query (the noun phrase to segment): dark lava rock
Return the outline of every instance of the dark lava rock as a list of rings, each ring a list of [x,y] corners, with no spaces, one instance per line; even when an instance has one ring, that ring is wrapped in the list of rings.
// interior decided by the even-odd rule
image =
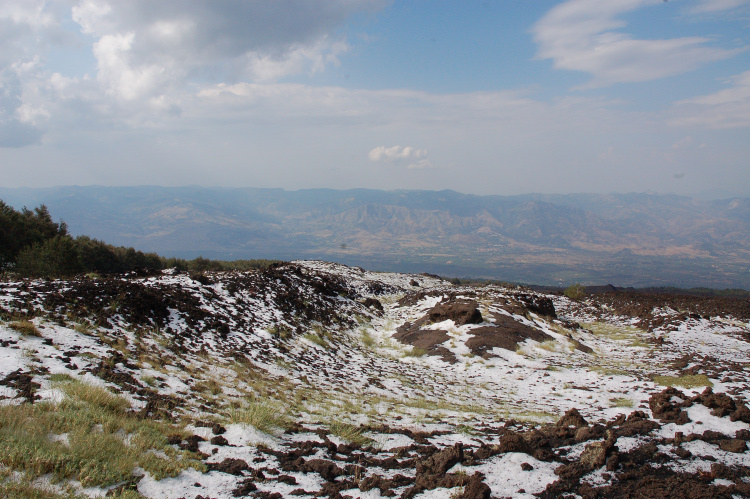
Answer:
[[[545,316],[556,318],[556,312],[554,306],[554,304],[550,298],[543,296],[531,294],[517,294],[513,297],[523,304],[529,311]]]
[[[376,475],[372,475],[367,477],[361,481],[359,487],[361,491],[366,492],[374,488],[378,488],[381,492],[381,494],[392,489],[410,485],[414,482],[414,479],[400,474],[396,474],[390,480]]]
[[[200,450],[198,445],[200,441],[205,441],[205,439],[197,435],[192,435],[184,439],[184,442],[180,443],[179,446],[182,450],[185,450],[196,453]]]
[[[456,497],[459,499],[489,499],[491,496],[491,490],[488,485],[483,482],[483,478],[480,473],[476,473],[469,477],[467,482],[465,483],[463,492]]]
[[[734,400],[729,396],[725,394],[714,394],[711,387],[707,387],[704,392],[692,399],[693,402],[699,403],[711,409],[712,409],[711,414],[718,417],[724,417],[734,412],[737,408]]]
[[[535,341],[541,342],[552,339],[550,336],[540,330],[533,328],[514,319],[506,315],[496,314],[494,324],[490,326],[484,326],[472,329],[469,333],[473,336],[465,343],[473,354],[487,358],[493,348],[500,348],[514,352],[518,349],[518,344],[523,342],[527,339],[531,339]]]
[[[746,423],[750,423],[750,409],[744,404],[739,404],[739,406],[730,416],[730,421],[741,421]]]
[[[596,424],[592,426],[585,426],[578,429],[575,434],[574,438],[577,443],[579,443],[590,440],[602,438],[606,430],[604,426],[599,424]]]
[[[443,475],[452,467],[463,460],[463,448],[461,443],[457,443],[452,447],[446,448],[436,453],[424,460],[417,462],[416,469],[417,475]]]
[[[25,398],[28,403],[34,403],[34,401],[40,398],[35,392],[42,386],[38,383],[34,382],[31,374],[16,370],[7,375],[3,380],[0,380],[0,384],[15,389],[19,392],[17,396],[19,398]]]
[[[573,409],[568,410],[565,414],[561,419],[557,421],[556,426],[563,427],[567,427],[572,426],[578,428],[583,427],[589,425],[586,421],[576,408],[571,408]]]
[[[241,459],[227,458],[219,463],[206,463],[208,471],[218,471],[238,476],[242,476],[244,471],[249,471],[250,468],[246,461]]]
[[[384,310],[382,303],[377,299],[375,298],[369,297],[364,300],[363,305],[368,308],[374,309],[380,312],[383,312]]]
[[[648,418],[646,414],[642,411],[635,411],[628,416],[626,421],[620,425],[616,432],[617,436],[631,437],[637,435],[646,435],[652,431],[660,427],[658,423]]]
[[[745,440],[739,439],[730,439],[728,440],[723,440],[719,442],[719,446],[721,450],[728,452],[735,453],[743,453],[748,449]]]
[[[690,420],[687,414],[682,408],[687,407],[691,405],[684,393],[672,387],[669,387],[663,391],[652,395],[649,400],[649,406],[654,417],[665,423],[673,422],[679,425],[688,424]],[[672,399],[675,397],[686,402],[677,402]]]
[[[254,482],[252,478],[242,480],[234,490],[233,488],[232,495],[235,497],[240,497],[249,496],[253,492],[257,490],[257,487]]]
[[[305,462],[302,468],[304,471],[311,472],[316,472],[320,474],[322,478],[328,481],[333,481],[338,477],[344,475],[344,471],[332,462],[321,459],[312,459]]]
[[[483,320],[482,316],[478,309],[478,303],[472,300],[456,300],[451,302],[436,304],[427,314],[427,318],[429,322],[436,323],[448,320],[453,320],[457,326],[462,326],[466,324],[481,324]]]
[[[503,453],[512,452],[530,454],[531,450],[527,442],[519,434],[513,433],[508,433],[501,438],[497,448],[498,451]]]
[[[229,445],[229,444],[226,438],[220,435],[218,435],[211,438],[210,442],[212,445],[225,446]]]

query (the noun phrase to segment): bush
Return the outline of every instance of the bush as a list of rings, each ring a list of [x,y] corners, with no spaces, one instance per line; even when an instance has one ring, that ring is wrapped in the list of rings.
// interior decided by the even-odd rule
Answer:
[[[564,291],[564,295],[569,298],[573,300],[578,301],[582,300],[586,296],[585,287],[581,283],[577,283],[570,286]]]

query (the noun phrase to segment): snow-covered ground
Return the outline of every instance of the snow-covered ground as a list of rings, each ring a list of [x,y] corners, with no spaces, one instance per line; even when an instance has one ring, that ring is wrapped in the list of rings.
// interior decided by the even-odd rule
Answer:
[[[430,275],[378,273],[330,263],[303,261],[265,271],[200,274],[165,272],[159,275],[0,283],[0,405],[13,405],[30,401],[60,403],[66,396],[61,384],[72,378],[121,394],[141,417],[173,421],[200,439],[193,450],[208,467],[204,472],[190,468],[162,480],[136,468],[131,488],[147,498],[258,497],[335,497],[488,497],[557,496],[568,493],[602,497],[640,482],[647,468],[664,483],[678,482],[733,497],[748,497],[750,453],[743,444],[750,436],[750,414],[744,406],[749,395],[750,329],[746,317],[728,313],[712,315],[671,308],[668,303],[635,315],[627,305],[593,297],[580,302],[515,287],[460,287]],[[4,462],[0,475],[7,481],[38,478],[15,472]],[[76,489],[90,495],[104,495],[114,483]],[[572,424],[556,423],[566,414],[577,414]],[[680,392],[659,398],[669,384]],[[667,417],[662,403],[675,405]],[[706,387],[726,398],[710,397]],[[171,445],[189,448],[185,440]]]

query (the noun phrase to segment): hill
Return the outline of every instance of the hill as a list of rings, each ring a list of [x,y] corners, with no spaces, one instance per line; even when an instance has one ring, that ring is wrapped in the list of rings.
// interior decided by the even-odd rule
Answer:
[[[467,498],[510,497],[626,497],[636,492],[645,497],[750,497],[750,412],[749,408],[750,304],[747,299],[606,292],[577,301],[516,286],[457,286],[431,275],[382,273],[316,261],[298,261],[245,272],[158,272],[58,280],[0,281],[0,496],[57,498],[107,495],[122,498],[342,497]]]
[[[322,259],[391,271],[418,271],[456,277],[470,277],[549,285],[612,283],[619,287],[670,286],[750,289],[750,199],[705,200],[656,194],[476,196],[449,191],[302,190],[178,187],[89,187],[38,189],[0,189],[0,198],[17,208],[45,204],[53,215],[66,221],[72,235],[83,234],[117,245],[183,258],[206,257],[227,260],[251,258]]]

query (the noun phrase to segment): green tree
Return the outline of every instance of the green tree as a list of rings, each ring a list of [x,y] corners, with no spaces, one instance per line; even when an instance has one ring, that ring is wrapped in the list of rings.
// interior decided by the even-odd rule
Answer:
[[[65,277],[75,275],[83,270],[79,260],[79,253],[74,240],[69,235],[59,235],[41,242],[35,243],[20,252],[16,259],[15,271],[20,275],[27,277]]]
[[[67,235],[67,227],[63,222],[55,223],[52,219],[46,206],[42,205],[32,211],[24,208],[20,212],[0,200],[0,270],[4,270],[12,266],[19,254],[25,249],[53,238]]]

